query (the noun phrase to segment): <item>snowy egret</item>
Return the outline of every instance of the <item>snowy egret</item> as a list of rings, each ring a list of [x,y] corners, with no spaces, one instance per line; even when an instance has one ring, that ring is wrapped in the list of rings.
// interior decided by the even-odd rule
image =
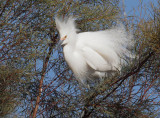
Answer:
[[[123,59],[130,55],[130,51],[126,48],[131,46],[131,36],[130,36],[126,33],[125,28],[121,25],[107,30],[91,32],[87,32],[77,33],[78,29],[76,29],[75,20],[71,17],[70,17],[62,19],[63,18],[55,18],[56,26],[59,32],[60,36],[60,40],[58,44],[58,46],[62,45],[63,47],[63,52],[65,60],[73,72],[75,76],[78,80],[84,84],[85,84],[86,80],[96,78],[101,78],[105,76],[107,72],[111,72],[116,71],[121,69],[121,64],[123,63]]]

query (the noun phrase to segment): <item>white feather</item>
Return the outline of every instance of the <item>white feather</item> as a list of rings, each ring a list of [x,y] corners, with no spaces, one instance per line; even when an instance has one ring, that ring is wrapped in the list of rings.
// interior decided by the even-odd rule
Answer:
[[[83,83],[88,79],[92,77],[94,78],[97,77],[101,77],[106,74],[103,72],[116,71],[118,68],[119,72],[121,70],[121,66],[122,58],[125,59],[131,52],[126,47],[130,47],[132,43],[131,39],[132,37],[126,33],[125,28],[121,25],[108,30],[101,31],[89,32],[77,33],[77,30],[74,21],[74,19],[70,17],[70,18],[63,20],[57,19],[56,17],[56,25],[62,39],[66,34],[68,36],[65,40],[66,42],[63,48],[64,55],[65,59],[69,66],[72,70],[77,78]]]

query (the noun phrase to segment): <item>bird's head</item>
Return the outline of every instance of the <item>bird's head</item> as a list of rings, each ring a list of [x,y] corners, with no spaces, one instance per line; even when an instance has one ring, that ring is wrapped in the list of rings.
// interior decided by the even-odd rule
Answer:
[[[60,40],[58,45],[60,46],[61,45],[66,46],[64,45],[71,44],[74,42],[75,42],[76,38],[77,30],[74,22],[74,18],[70,17],[68,18],[62,18],[64,19],[60,18],[55,18],[56,27],[60,35]]]

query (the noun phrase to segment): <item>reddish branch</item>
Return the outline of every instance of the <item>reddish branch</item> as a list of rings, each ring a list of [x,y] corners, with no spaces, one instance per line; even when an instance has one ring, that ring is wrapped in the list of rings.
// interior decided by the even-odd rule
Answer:
[[[51,43],[49,46],[49,51],[47,55],[43,64],[43,66],[41,78],[39,81],[39,90],[38,95],[36,101],[35,107],[33,111],[33,115],[32,118],[35,118],[37,113],[40,101],[40,99],[42,92],[42,88],[43,82],[46,72],[49,60],[51,56],[52,51],[54,46],[54,43]],[[55,37],[53,37],[52,40],[52,42],[54,38],[55,40]]]

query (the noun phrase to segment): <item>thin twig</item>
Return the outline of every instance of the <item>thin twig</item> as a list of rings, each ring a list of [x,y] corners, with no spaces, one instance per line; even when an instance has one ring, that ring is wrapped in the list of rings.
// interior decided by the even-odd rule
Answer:
[[[83,111],[84,114],[83,114],[82,118],[86,118],[90,116],[90,115],[94,110],[98,104],[99,104],[108,97],[114,92],[115,92],[120,85],[129,77],[139,72],[142,67],[149,59],[150,58],[154,55],[154,52],[152,52],[140,63],[139,64],[137,68],[135,65],[135,68],[131,69],[131,71],[125,75],[121,77],[116,81],[111,84],[110,86],[112,86],[117,83],[120,82],[115,88],[100,100],[94,104],[94,105],[90,111],[88,108],[88,107],[92,105],[91,103],[95,97],[101,93],[106,92],[104,91],[99,91],[101,92],[96,91],[94,95],[93,93],[88,100],[86,102],[85,107]]]

